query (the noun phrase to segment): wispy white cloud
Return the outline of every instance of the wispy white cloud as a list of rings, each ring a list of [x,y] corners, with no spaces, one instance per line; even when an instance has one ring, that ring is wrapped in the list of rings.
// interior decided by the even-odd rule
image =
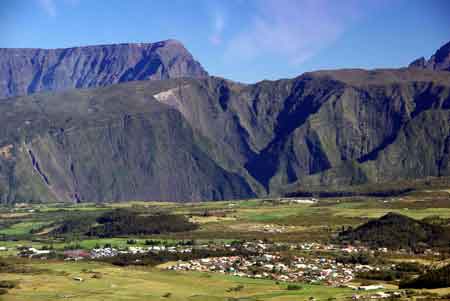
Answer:
[[[54,18],[57,14],[57,4],[69,5],[70,7],[74,8],[80,5],[80,0],[58,0],[60,1],[54,0],[37,0],[38,3],[42,10],[48,15]]]
[[[53,17],[57,15],[56,6],[54,0],[38,0],[38,2],[40,6],[49,16]]]
[[[224,19],[223,13],[219,12],[217,12],[213,15],[212,20],[212,32],[210,36],[209,37],[209,41],[214,45],[220,45],[222,42],[222,36],[225,24]]]
[[[257,3],[255,11],[247,27],[235,34],[226,45],[225,56],[227,60],[252,60],[264,55],[281,56],[285,58],[292,64],[300,64],[314,55],[319,51],[339,38],[358,17],[362,10],[362,0],[337,1],[333,0],[262,0]]]

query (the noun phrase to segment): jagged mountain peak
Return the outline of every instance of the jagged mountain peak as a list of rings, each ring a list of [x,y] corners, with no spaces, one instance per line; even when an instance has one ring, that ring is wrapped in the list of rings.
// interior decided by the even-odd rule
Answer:
[[[427,60],[423,57],[417,59],[412,62],[409,66],[411,68],[418,68],[434,70],[439,71],[450,71],[450,41],[445,44],[436,51],[434,55],[431,56],[429,60]]]

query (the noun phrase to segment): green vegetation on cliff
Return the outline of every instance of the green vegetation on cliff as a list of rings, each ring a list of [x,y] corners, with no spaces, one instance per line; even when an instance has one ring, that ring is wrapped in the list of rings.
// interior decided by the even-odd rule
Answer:
[[[133,82],[95,89],[75,90],[55,94],[45,93],[1,101],[0,130],[0,198],[2,202],[39,201],[96,201],[157,200],[192,201],[229,199],[282,194],[311,187],[331,189],[422,178],[450,176],[450,73],[410,68],[393,70],[342,70],[307,73],[292,80],[266,81],[251,85],[238,84],[219,78],[185,79]]]

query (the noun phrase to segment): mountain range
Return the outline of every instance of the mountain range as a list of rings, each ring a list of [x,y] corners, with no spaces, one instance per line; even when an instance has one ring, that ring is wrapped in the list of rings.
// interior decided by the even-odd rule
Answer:
[[[185,48],[181,43],[175,40],[167,40],[155,43],[143,43],[104,45],[58,49],[16,49],[0,48],[0,98],[26,95],[42,91],[59,91],[72,88],[79,88],[100,87],[123,82],[138,80],[159,80],[186,76],[193,77],[207,76],[207,73]]]
[[[450,55],[448,44],[442,48],[425,64],[412,63],[408,68],[371,70],[351,69],[308,72],[295,78],[244,84],[208,75],[179,42],[171,40],[152,44],[127,44],[85,47],[56,50],[3,49],[0,58],[0,92],[4,98],[0,102],[0,202],[37,201],[102,201],[157,200],[189,201],[233,199],[276,195],[306,187],[335,187],[388,182],[403,179],[416,179],[431,176],[450,176],[450,74],[445,67]]]

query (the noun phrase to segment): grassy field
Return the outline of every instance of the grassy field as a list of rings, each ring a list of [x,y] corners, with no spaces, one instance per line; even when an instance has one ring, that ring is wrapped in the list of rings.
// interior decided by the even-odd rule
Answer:
[[[20,274],[0,274],[0,279],[19,280],[20,284],[18,288],[13,289],[1,299],[5,301],[14,300],[26,300],[33,301],[66,299],[73,300],[194,300],[231,300],[235,298],[241,300],[293,300],[306,299],[312,296],[319,300],[327,300],[332,297],[341,299],[352,294],[351,290],[347,289],[326,287],[317,285],[301,285],[303,289],[294,291],[286,289],[286,284],[277,284],[273,281],[249,279],[210,273],[182,272],[165,271],[157,268],[138,268],[134,267],[120,268],[104,264],[83,262],[72,263],[50,262],[34,263],[31,266],[48,269],[55,274],[49,273],[36,275]],[[229,290],[240,285],[244,287],[238,291]],[[83,277],[83,282],[75,281],[74,277]],[[102,278],[91,278],[95,274]]]
[[[139,202],[104,204],[91,204],[71,205],[66,208],[61,204],[42,204],[24,208],[6,208],[0,209],[0,214],[5,225],[0,224],[0,236],[16,236],[20,239],[35,239],[37,235],[31,235],[30,231],[40,230],[45,234],[45,226],[53,223],[57,224],[69,216],[97,216],[108,210],[127,207],[134,208],[143,212],[151,212],[157,210],[162,210],[178,214],[184,214],[200,226],[197,230],[186,233],[181,233],[166,235],[153,235],[141,238],[182,240],[189,239],[209,240],[214,239],[230,239],[267,238],[277,240],[310,240],[313,236],[317,239],[327,239],[332,231],[336,231],[344,226],[356,226],[365,222],[370,219],[379,217],[389,212],[397,212],[417,219],[421,219],[431,216],[439,216],[443,218],[450,218],[450,194],[427,196],[426,192],[422,192],[419,196],[415,195],[398,198],[366,198],[326,199],[316,204],[291,204],[279,203],[268,200],[258,200],[177,204],[173,203]],[[90,240],[79,242],[83,247],[92,247],[98,243],[108,243],[121,245],[126,242],[126,238],[119,238],[109,241]],[[261,228],[268,224],[289,227],[287,231],[280,233],[268,233]],[[38,239],[46,236],[38,235]],[[34,213],[29,213],[31,208]],[[77,241],[76,237],[72,239]]]
[[[27,234],[31,232],[30,231],[38,229],[46,225],[48,225],[48,223],[42,222],[33,222],[29,221],[31,222],[20,222],[12,225],[12,226],[5,229],[0,230],[0,234],[13,235]]]
[[[279,283],[269,280],[259,280],[237,277],[214,273],[184,272],[167,271],[156,267],[118,267],[96,262],[69,262],[30,260],[26,265],[43,271],[29,274],[13,273],[0,273],[0,280],[18,281],[19,286],[10,290],[7,295],[0,296],[1,301],[37,301],[66,299],[76,301],[93,300],[203,300],[207,301],[212,300],[224,301],[235,300],[261,301],[270,300],[308,300],[311,296],[318,300],[343,300],[352,296],[355,292],[348,288],[336,288],[325,286],[299,283],[300,290],[287,290],[287,283]],[[442,295],[450,293],[450,288],[426,291]],[[74,280],[81,277],[82,281]],[[361,295],[369,293],[357,293]]]
[[[74,301],[95,300],[197,300],[202,301],[216,300],[220,301],[239,300],[257,301],[274,300],[308,300],[311,296],[318,300],[331,300],[331,298],[342,300],[353,295],[354,291],[347,288],[336,288],[318,285],[299,284],[302,289],[296,290],[287,290],[287,284],[268,280],[259,280],[229,276],[215,273],[181,272],[168,271],[157,268],[133,267],[115,267],[110,265],[94,262],[42,262],[36,261],[29,262],[29,266],[40,269],[46,269],[45,273],[31,274],[0,274],[0,280],[15,280],[20,282],[18,287],[10,290],[8,294],[0,296],[1,301],[35,301],[69,299]],[[429,290],[443,295],[449,293],[450,289]],[[73,278],[83,278],[83,281],[78,281]],[[235,290],[238,286],[242,289]]]

